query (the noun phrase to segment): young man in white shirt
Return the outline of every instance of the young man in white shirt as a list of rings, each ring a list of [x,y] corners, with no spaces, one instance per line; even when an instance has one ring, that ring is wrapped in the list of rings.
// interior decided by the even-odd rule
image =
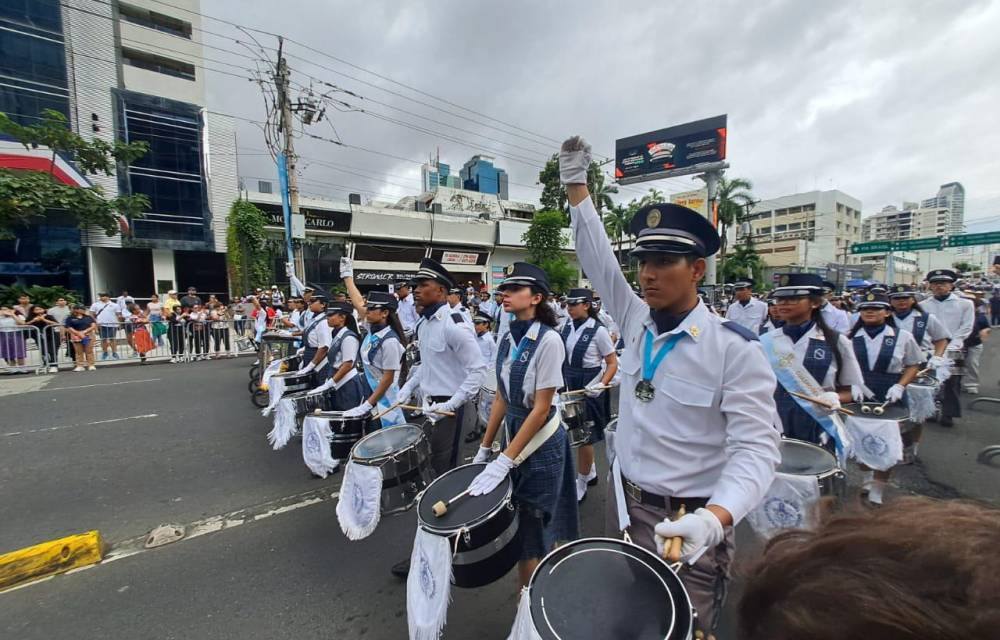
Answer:
[[[932,295],[921,302],[921,307],[928,313],[937,318],[951,336],[945,355],[954,362],[964,360],[964,342],[971,335],[975,321],[975,307],[972,301],[955,294],[953,290],[958,276],[957,272],[947,269],[937,269],[928,273],[927,277]],[[941,398],[941,414],[939,424],[946,427],[953,426],[955,417],[961,417],[961,404],[959,398],[962,377],[960,369],[956,367],[949,378],[943,384]]]
[[[405,281],[396,283],[395,289],[398,300],[397,315],[404,330],[408,334],[412,333],[419,319],[415,306],[415,302],[410,283]]]
[[[726,318],[735,322],[757,334],[762,324],[766,321],[768,313],[768,307],[766,303],[753,298],[752,293],[754,282],[751,278],[744,278],[733,283],[735,299],[729,306],[726,312]]]
[[[102,348],[101,360],[106,360],[110,358],[119,359],[119,355],[115,350],[115,337],[119,326],[122,320],[122,310],[117,303],[110,298],[110,294],[106,292],[100,292],[98,301],[93,303],[90,308],[90,313],[98,323]]]

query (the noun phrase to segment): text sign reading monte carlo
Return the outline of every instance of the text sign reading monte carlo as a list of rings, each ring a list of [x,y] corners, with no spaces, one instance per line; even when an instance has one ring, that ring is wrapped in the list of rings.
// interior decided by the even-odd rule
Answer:
[[[721,162],[726,158],[727,116],[723,115],[616,140],[615,177],[620,184],[627,184],[662,178],[668,172],[706,163]]]
[[[955,235],[948,236],[948,245],[952,247],[958,247],[989,244],[1000,244],[1000,231]]]

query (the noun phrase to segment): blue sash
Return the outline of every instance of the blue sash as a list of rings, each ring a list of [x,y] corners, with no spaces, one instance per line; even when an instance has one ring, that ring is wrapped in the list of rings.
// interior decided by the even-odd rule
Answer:
[[[370,332],[365,338],[361,348],[364,353],[369,365],[373,357],[378,351],[383,340],[378,338]],[[397,402],[398,384],[394,381],[388,388],[383,396],[378,402],[379,413],[384,411]],[[406,420],[401,409],[396,408],[381,417],[383,427],[404,424]],[[377,388],[379,381],[372,374],[371,366],[364,366],[363,371],[371,393]],[[384,338],[388,339],[390,334],[395,338],[395,333],[391,331]],[[364,351],[366,346],[370,347],[368,351]]]

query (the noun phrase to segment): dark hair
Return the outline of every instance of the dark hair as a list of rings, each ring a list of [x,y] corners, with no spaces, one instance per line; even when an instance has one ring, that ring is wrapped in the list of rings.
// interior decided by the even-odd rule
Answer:
[[[541,323],[553,328],[557,327],[558,323],[554,310],[549,305],[547,301],[548,296],[541,288],[534,286],[530,287],[532,294],[537,294],[542,296],[542,300],[535,308],[536,319]]]
[[[859,315],[859,318],[855,324],[847,334],[849,338],[853,338],[857,332],[864,324],[862,320]],[[893,328],[894,329],[898,329],[892,313],[890,308],[889,310],[890,312],[888,316],[885,321],[885,324]]]
[[[589,306],[587,306],[587,313],[588,317],[593,318],[599,325],[603,324],[599,321],[598,311],[594,303],[589,301],[585,303]]]
[[[401,344],[405,347],[407,344],[407,340],[401,323],[398,317],[396,310],[387,307],[387,320],[389,325],[390,325],[397,335]]]
[[[839,333],[827,325],[822,316],[822,306],[813,309],[812,318],[823,334],[824,339],[831,349],[837,368],[834,383],[835,386],[840,386],[840,379],[843,368],[843,360],[839,345]],[[809,298],[815,302],[821,302],[825,299],[820,295],[814,295]]]
[[[982,638],[995,637],[1000,623],[1000,555],[989,552],[1000,533],[1000,509],[970,502],[902,497],[877,510],[853,509],[825,517],[813,531],[788,531],[772,539],[748,574],[737,612],[738,637],[744,640],[762,640],[776,638],[808,638],[812,640],[839,640],[843,638],[890,638],[897,640]]]
[[[351,331],[356,334],[360,335],[359,328],[357,322],[352,313],[347,312],[343,312],[337,311],[336,314],[341,315],[345,317],[345,326]]]

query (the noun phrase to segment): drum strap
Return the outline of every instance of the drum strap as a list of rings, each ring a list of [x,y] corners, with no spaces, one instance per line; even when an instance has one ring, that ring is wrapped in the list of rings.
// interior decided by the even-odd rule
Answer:
[[[552,416],[536,433],[523,448],[519,455],[515,457],[514,462],[515,466],[519,465],[546,442],[551,436],[555,434],[560,427],[560,415],[556,412],[552,412]],[[514,439],[508,433],[508,441]]]

